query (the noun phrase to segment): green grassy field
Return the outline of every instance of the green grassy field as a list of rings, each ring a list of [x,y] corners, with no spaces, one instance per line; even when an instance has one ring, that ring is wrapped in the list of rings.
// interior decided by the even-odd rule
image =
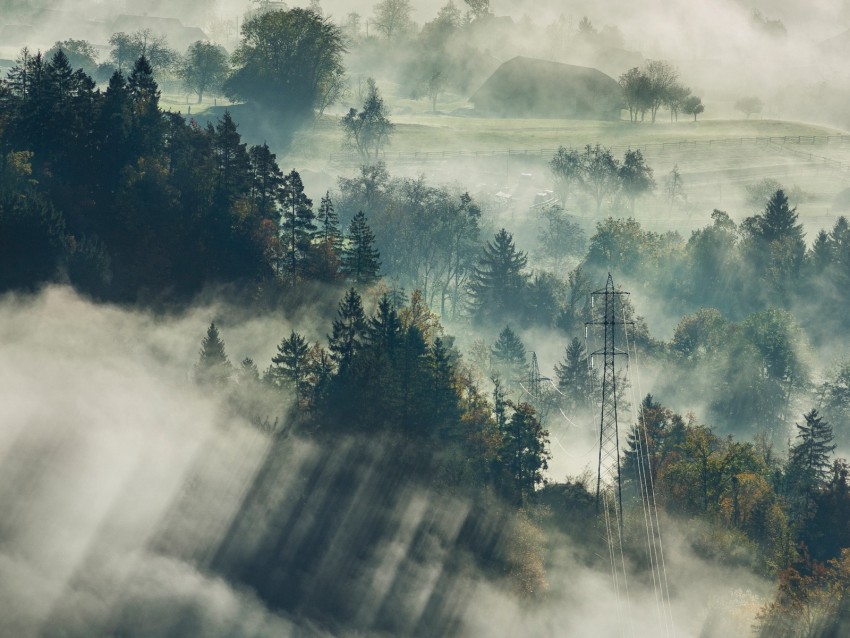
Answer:
[[[850,142],[833,140],[828,144],[701,144],[679,148],[670,142],[841,135],[845,131],[814,124],[763,119],[741,120],[702,119],[696,122],[683,118],[677,123],[670,123],[663,112],[656,123],[537,119],[504,119],[475,117],[459,103],[442,103],[437,106],[456,109],[453,113],[427,113],[428,105],[421,101],[395,99],[392,103],[395,131],[386,150],[388,167],[393,175],[427,175],[436,182],[463,182],[464,186],[485,195],[515,184],[520,173],[533,174],[534,188],[551,187],[551,178],[546,167],[550,154],[475,159],[451,157],[434,161],[410,159],[410,153],[494,152],[553,149],[561,145],[582,148],[586,143],[617,147],[616,156],[622,156],[622,147],[648,145],[643,152],[658,182],[655,196],[643,201],[643,221],[658,230],[674,227],[684,230],[703,224],[714,207],[723,207],[740,216],[752,213],[743,207],[747,186],[769,177],[806,195],[800,207],[801,218],[813,229],[830,225],[838,212],[831,205],[836,194],[850,185],[850,172],[822,161],[827,158],[850,165]],[[236,104],[232,113],[249,143],[269,142],[283,165],[319,175],[318,189],[332,188],[338,175],[352,172],[360,161],[356,157],[330,162],[331,156],[346,151],[338,114],[328,114],[296,133],[290,149],[275,148],[275,130],[251,119],[250,112]],[[676,212],[668,211],[663,199],[664,180],[675,165],[685,180],[689,203]],[[192,114],[215,121],[229,104],[206,101],[203,105],[192,104]],[[186,113],[185,99],[163,97],[163,106]]]
[[[568,120],[498,119],[444,115],[417,114],[391,117],[396,128],[387,151],[393,153],[456,151],[493,151],[556,148],[560,145],[579,147],[597,143],[608,146],[697,139],[701,140],[739,137],[812,136],[837,134],[842,131],[818,125],[770,120],[717,120],[645,123]],[[328,158],[331,154],[343,151],[343,136],[336,117],[325,116],[313,126],[298,133],[293,144],[292,155],[306,159]]]

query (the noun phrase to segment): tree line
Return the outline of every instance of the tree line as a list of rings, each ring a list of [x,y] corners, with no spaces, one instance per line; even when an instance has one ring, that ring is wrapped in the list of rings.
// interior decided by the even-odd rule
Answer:
[[[253,360],[245,357],[239,365],[231,365],[220,330],[213,322],[204,337],[195,371],[197,382],[224,397],[233,410],[263,429],[274,431],[278,422],[294,423],[294,427],[305,434],[322,437],[334,433],[396,436],[416,444],[423,456],[436,455],[436,465],[429,466],[429,474],[447,480],[456,488],[495,491],[509,504],[520,506],[533,499],[536,490],[542,485],[549,457],[548,435],[531,404],[509,400],[497,382],[492,404],[479,389],[457,349],[435,315],[427,307],[419,290],[406,298],[386,292],[379,297],[373,313],[366,313],[362,296],[352,287],[343,295],[331,324],[326,344],[311,343],[295,330],[283,337],[267,368],[262,372]]]
[[[159,105],[160,92],[146,57],[138,58],[127,78],[116,70],[104,92],[80,69],[75,71],[60,50],[50,60],[25,52],[0,86],[0,222],[3,247],[0,289],[31,288],[47,281],[66,278],[80,290],[108,300],[187,299],[209,285],[240,281],[255,287],[289,285],[303,279],[364,283],[375,280],[381,264],[365,214],[351,214],[347,233],[343,233],[330,196],[326,196],[315,211],[296,170],[284,175],[267,145],[246,146],[230,113],[204,128],[178,114],[163,112]]]
[[[618,81],[623,91],[623,95],[631,122],[644,121],[646,114],[650,114],[651,122],[655,123],[659,109],[663,106],[669,110],[671,121],[678,120],[679,112],[693,116],[695,122],[698,115],[704,112],[705,108],[700,97],[693,95],[690,89],[678,82],[678,72],[671,63],[660,60],[648,60],[641,68],[633,67],[620,76]]]

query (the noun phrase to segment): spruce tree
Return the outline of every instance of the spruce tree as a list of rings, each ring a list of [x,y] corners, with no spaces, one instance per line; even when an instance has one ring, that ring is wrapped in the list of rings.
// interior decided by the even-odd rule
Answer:
[[[129,91],[125,78],[118,70],[111,76],[100,107],[100,112],[96,122],[95,129],[100,145],[99,169],[96,176],[102,184],[110,189],[130,159],[130,151],[128,142],[131,128],[131,107]]]
[[[587,356],[584,345],[579,339],[574,337],[566,347],[563,361],[555,365],[555,370],[558,380],[558,389],[563,395],[565,407],[569,410],[583,410],[590,407],[592,394],[592,379],[587,360]]]
[[[213,321],[208,328],[206,336],[203,340],[201,349],[199,353],[199,360],[195,367],[196,375],[198,382],[215,386],[222,386],[226,384],[232,373],[232,368],[225,351],[225,345]]]
[[[799,275],[804,262],[806,249],[802,224],[798,223],[796,208],[791,208],[784,192],[780,188],[770,198],[763,213],[743,220],[742,227],[748,236],[747,257],[778,294],[784,296],[789,292],[788,287]]]
[[[310,345],[304,337],[292,330],[290,337],[283,339],[277,348],[277,353],[272,359],[272,365],[268,372],[268,377],[278,386],[291,388],[299,400],[306,397],[309,389],[308,376],[310,372]]]
[[[348,230],[345,247],[342,254],[342,271],[348,279],[357,284],[369,284],[377,278],[380,267],[380,253],[374,247],[375,236],[369,227],[364,213],[360,210],[352,220]]]
[[[366,331],[366,321],[361,299],[356,290],[352,287],[340,302],[337,313],[337,318],[333,321],[332,334],[329,338],[329,349],[331,353],[331,357],[337,366],[340,375],[345,374],[351,367],[362,346],[363,338]]]
[[[388,294],[384,293],[380,298],[375,315],[369,320],[367,330],[368,340],[371,346],[387,355],[392,356],[397,350],[400,345],[403,331],[401,321],[398,313]]]
[[[830,455],[835,449],[832,427],[820,416],[815,408],[804,415],[804,423],[796,425],[797,431],[796,442],[790,449],[786,474],[789,495],[796,518],[800,524],[811,516],[811,505],[816,495],[829,481],[831,464]]]
[[[313,233],[316,229],[314,222],[315,216],[312,209],[312,201],[305,195],[303,183],[297,170],[293,170],[283,178],[280,194],[280,202],[282,211],[281,232],[284,254],[282,269],[287,280],[291,283],[297,280],[303,272]]]
[[[523,307],[522,300],[527,284],[527,276],[523,271],[527,263],[527,257],[525,253],[516,249],[512,235],[503,228],[496,234],[494,242],[487,242],[477,267],[473,269],[470,288],[473,316],[479,322],[486,320],[498,320],[510,315],[516,314],[517,309]]]
[[[163,137],[164,123],[159,105],[160,92],[157,84],[153,77],[153,71],[145,56],[141,56],[136,62],[127,83],[131,105],[131,118],[132,126],[130,140],[133,152],[135,157],[156,155],[161,148]]]
[[[237,377],[240,384],[248,384],[259,381],[260,379],[259,369],[253,359],[247,357],[241,362]]]
[[[250,162],[251,184],[250,194],[256,213],[260,219],[268,219],[277,222],[280,216],[278,208],[279,193],[283,183],[283,174],[276,161],[276,155],[270,151],[269,146],[265,142],[262,146],[256,145],[251,147],[248,153]]]
[[[506,373],[510,375],[509,381],[516,382],[523,378],[528,372],[528,367],[526,359],[526,350],[520,338],[508,325],[501,332],[491,351],[494,362]]]
[[[788,199],[783,190],[779,189],[775,192],[768,201],[765,211],[759,218],[759,230],[762,238],[768,242],[789,238],[799,242],[803,242],[804,234],[802,224],[798,224],[798,215],[795,208],[790,208]]]
[[[436,425],[436,433],[441,440],[453,440],[459,437],[460,433],[457,428],[460,411],[458,403],[458,397],[455,387],[456,366],[452,353],[441,337],[436,337],[428,352],[428,358],[430,373],[430,390],[433,420]]]
[[[221,200],[228,202],[247,193],[250,187],[248,179],[250,172],[250,162],[248,153],[230,113],[226,111],[213,130],[211,124],[209,130],[213,143],[213,147],[217,163],[216,193]]]
[[[506,423],[502,435],[499,457],[510,479],[508,490],[517,505],[522,505],[532,496],[536,488],[544,482],[544,473],[548,466],[548,461],[551,457],[548,448],[548,433],[543,427],[532,406],[527,403],[519,403],[511,417]]]
[[[833,262],[835,252],[833,242],[829,235],[825,230],[821,230],[817,235],[808,254],[808,264],[811,275],[820,276]]]
[[[320,225],[319,230],[317,234],[322,243],[331,247],[337,254],[341,254],[342,246],[342,237],[339,225],[339,217],[335,210],[329,191],[322,198],[318,209],[317,220]]]

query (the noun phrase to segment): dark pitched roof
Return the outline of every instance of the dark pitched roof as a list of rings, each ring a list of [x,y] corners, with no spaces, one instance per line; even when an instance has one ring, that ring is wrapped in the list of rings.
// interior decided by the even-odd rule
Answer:
[[[503,115],[553,117],[587,117],[618,118],[622,100],[621,89],[615,80],[596,69],[519,56],[502,64],[470,99],[477,109]]]

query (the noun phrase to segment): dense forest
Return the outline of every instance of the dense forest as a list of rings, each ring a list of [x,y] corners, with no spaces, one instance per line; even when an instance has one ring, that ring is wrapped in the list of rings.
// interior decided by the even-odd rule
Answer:
[[[358,66],[383,65],[376,40],[357,38],[315,8],[257,11],[245,24],[229,70],[207,84],[184,70],[198,98],[220,90],[237,104],[197,118],[163,108],[157,63],[144,52],[106,69],[76,64],[61,45],[47,55],[24,48],[0,86],[0,333],[18,370],[34,369],[14,347],[100,331],[104,344],[174,376],[134,384],[156,397],[170,386],[162,411],[211,424],[143,546],[152,563],[100,565],[94,540],[39,612],[38,635],[268,635],[280,629],[310,635],[477,635],[491,630],[486,604],[517,610],[501,631],[553,632],[547,610],[571,596],[566,565],[609,596],[608,573],[596,462],[583,474],[554,475],[554,460],[566,427],[585,428],[578,439],[600,448],[607,404],[602,392],[608,330],[629,360],[614,372],[619,414],[619,560],[629,576],[634,608],[657,606],[668,635],[737,635],[736,614],[750,604],[751,631],[760,636],[839,636],[850,628],[850,400],[850,362],[836,338],[850,329],[850,222],[844,217],[807,238],[791,186],[766,178],[750,189],[750,211],[703,211],[711,222],[688,233],[650,230],[638,220],[643,206],[679,207],[684,189],[678,167],[662,178],[637,148],[618,153],[601,143],[561,147],[544,161],[553,190],[515,219],[474,185],[398,173],[380,155],[394,130],[377,83],[370,76],[357,108],[342,111],[337,124],[359,165],[337,172],[333,188],[308,193],[298,168],[284,168],[270,145],[240,132],[259,113],[284,127],[283,158],[295,132],[320,119],[344,95],[344,53]],[[472,66],[476,41],[460,37],[493,17],[486,2],[468,2],[466,15],[451,3],[408,40],[416,45],[398,64],[405,91],[436,103],[441,90],[468,91],[482,73]],[[226,585],[284,625],[241,618],[224,629],[180,595],[158,623],[140,583],[155,583],[153,563],[178,571],[189,565],[218,588]],[[620,78],[630,127],[654,126],[659,108],[698,116],[704,107],[678,80],[670,63],[634,67]],[[3,441],[0,502],[16,505],[0,528],[0,558],[22,538],[32,513],[12,498],[19,480],[31,486],[55,450],[33,432]],[[689,561],[768,585],[768,595],[683,617],[694,603],[683,564]],[[266,38],[310,34],[296,59],[269,60]],[[667,535],[670,582],[662,557],[645,557],[644,527]],[[70,384],[121,374],[122,366],[105,357]],[[615,314],[597,303],[607,277],[618,286]],[[586,23],[581,48],[617,36]],[[376,27],[395,48],[389,0]],[[163,415],[151,419],[150,438],[169,440]],[[43,445],[46,459],[30,468],[23,459]],[[8,629],[35,636],[23,614]],[[106,518],[92,536],[105,543],[112,531]],[[158,330],[173,323],[182,327],[151,345]],[[2,366],[0,378],[17,388],[18,375]],[[191,362],[175,363],[169,351],[191,352]],[[122,525],[134,520],[113,494]],[[221,53],[195,47],[197,59]],[[17,424],[15,407],[3,419]]]

